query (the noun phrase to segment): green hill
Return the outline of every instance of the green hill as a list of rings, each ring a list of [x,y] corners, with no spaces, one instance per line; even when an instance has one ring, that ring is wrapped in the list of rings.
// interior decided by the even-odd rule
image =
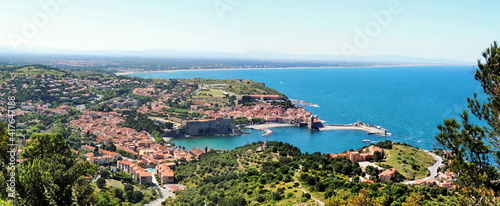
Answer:
[[[437,187],[423,187],[389,182],[385,183],[376,182],[372,184],[359,182],[358,177],[362,172],[357,163],[352,163],[345,158],[331,158],[320,153],[304,154],[297,148],[287,143],[275,142],[269,142],[269,147],[260,152],[256,149],[263,144],[259,142],[240,147],[230,151],[211,152],[207,157],[197,162],[190,162],[186,165],[179,166],[176,171],[176,178],[183,184],[188,186],[187,190],[178,192],[178,198],[171,204],[178,205],[294,205],[300,203],[307,205],[314,205],[320,202],[330,205],[358,205],[359,201],[369,202],[373,205],[400,205],[405,202],[423,204],[433,204],[446,199],[451,200],[455,199],[445,188]],[[414,197],[418,197],[416,203]]]
[[[387,161],[378,164],[382,166],[387,165],[394,168],[406,178],[409,179],[418,179],[426,177],[430,174],[427,168],[431,166],[435,161],[433,157],[425,152],[417,148],[411,146],[403,145],[395,145],[389,150],[385,150]]]

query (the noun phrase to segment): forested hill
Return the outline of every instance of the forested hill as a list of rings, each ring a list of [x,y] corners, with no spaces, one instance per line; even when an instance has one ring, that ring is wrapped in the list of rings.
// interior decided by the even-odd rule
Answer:
[[[261,151],[262,141],[224,152],[217,152],[213,151],[205,158],[197,162],[191,162],[186,165],[179,166],[176,171],[176,179],[189,187],[185,191],[179,192],[176,201],[171,200],[167,202],[177,205],[292,205],[303,202],[307,205],[321,204],[330,205],[418,205],[426,204],[441,205],[451,204],[455,199],[445,188],[413,185],[407,185],[390,181],[383,183],[376,181],[372,184],[359,182],[359,176],[364,174],[357,163],[352,163],[344,157],[331,158],[327,155],[318,153],[302,154],[298,148],[287,143],[277,142],[269,142],[269,147]]]

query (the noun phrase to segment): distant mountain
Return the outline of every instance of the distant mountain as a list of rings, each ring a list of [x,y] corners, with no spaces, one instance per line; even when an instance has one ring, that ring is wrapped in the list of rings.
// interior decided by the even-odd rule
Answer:
[[[217,52],[203,51],[184,51],[161,49],[124,51],[92,50],[72,50],[56,49],[32,50],[28,52],[16,52],[12,50],[0,48],[0,53],[31,54],[53,54],[76,55],[106,56],[119,57],[130,57],[181,58],[210,58],[237,59],[272,60],[275,61],[314,61],[337,62],[368,62],[372,63],[425,64],[443,64],[466,65],[470,65],[475,62],[471,62],[451,59],[433,58],[424,58],[395,55],[382,55],[360,56],[350,56],[349,59],[342,55],[319,55],[321,54],[311,55],[285,54],[280,52],[260,51],[248,51],[244,53]]]
[[[308,55],[286,54],[278,52],[260,51],[250,51],[243,53],[213,52],[194,51],[190,52],[185,51],[165,50],[146,50],[142,51],[133,51],[125,53],[130,54],[144,56],[153,56],[157,57],[161,56],[168,57],[186,57],[209,58],[227,58],[250,59],[275,60],[309,61],[327,61],[344,62],[348,61],[346,57],[342,55]],[[395,55],[373,55],[369,56],[350,56],[349,61],[356,62],[368,62],[391,63],[405,63],[450,64],[471,64],[472,62],[450,59],[434,58],[423,58]]]

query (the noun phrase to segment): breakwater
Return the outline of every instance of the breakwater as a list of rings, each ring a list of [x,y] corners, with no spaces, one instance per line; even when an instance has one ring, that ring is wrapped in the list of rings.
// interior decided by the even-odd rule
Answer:
[[[379,126],[366,124],[360,121],[358,121],[358,122],[350,124],[340,124],[324,125],[323,127],[319,128],[320,131],[333,130],[358,130],[367,132],[367,134],[372,135],[372,134],[376,135],[385,136],[389,136],[392,134],[387,132],[387,130]]]

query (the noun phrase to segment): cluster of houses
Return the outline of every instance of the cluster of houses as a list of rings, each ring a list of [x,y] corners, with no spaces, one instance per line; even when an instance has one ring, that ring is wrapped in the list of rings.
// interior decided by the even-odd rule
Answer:
[[[117,150],[122,150],[137,157],[139,159],[132,159],[124,157],[118,153],[96,148],[88,145],[83,145],[82,149],[88,153],[85,154],[86,160],[94,164],[103,165],[108,165],[117,161],[121,163],[117,167],[131,174],[138,182],[145,184],[149,184],[150,179],[148,175],[152,174],[139,166],[139,164],[147,168],[156,168],[157,175],[160,177],[162,183],[174,183],[174,171],[175,165],[174,161],[183,162],[204,158],[209,149],[202,150],[195,147],[188,151],[168,146],[161,145],[156,143],[146,131],[138,132],[132,128],[120,127],[116,124],[125,121],[115,112],[90,112],[86,111],[76,120],[71,121],[71,125],[80,130],[83,137],[91,134],[96,136],[96,140],[104,144],[114,144]],[[92,151],[99,151],[101,154],[97,157]],[[166,167],[161,165],[168,165]]]
[[[415,180],[414,183],[415,184],[422,186],[428,185],[433,186],[431,185],[436,185],[438,186],[447,188],[448,190],[452,190],[456,188],[456,186],[453,182],[453,181],[456,177],[456,174],[452,172],[447,172],[449,171],[442,173],[439,174],[437,178],[433,179],[423,179]]]
[[[375,153],[378,152],[382,154],[384,153],[384,149],[381,148],[373,145],[370,145],[369,147],[355,151],[349,151],[344,153],[330,154],[328,155],[332,158],[343,157],[348,159],[352,162],[364,162],[373,160],[374,158]],[[398,171],[394,168],[384,169],[380,168],[378,168],[384,170],[379,174],[379,180],[382,182],[390,180],[394,177],[397,172]],[[364,179],[363,181],[366,182],[372,183],[374,182],[368,179]],[[364,170],[367,169],[363,166],[360,167]]]
[[[68,107],[66,104],[72,102],[76,104],[82,101],[74,102],[77,100],[85,100],[89,102],[98,98],[98,95],[90,89],[90,87],[98,89],[111,89],[117,86],[123,86],[123,84],[140,84],[140,82],[128,79],[114,80],[106,80],[103,78],[97,79],[77,78],[67,76],[65,77],[55,77],[54,75],[44,74],[34,75],[18,75],[11,81],[26,82],[18,89],[17,85],[7,82],[0,85],[0,98],[4,98],[15,93],[19,92],[19,89],[32,89],[35,96],[50,96],[56,98],[62,105],[56,108],[52,108],[52,102],[35,101],[37,102],[35,103],[31,100],[20,102],[16,105],[17,107],[14,111],[16,116],[22,116],[31,113],[35,113],[45,115],[63,115],[68,113]],[[7,108],[0,106],[2,113],[1,119],[5,120],[4,114],[6,114]],[[82,104],[77,106],[77,109],[83,110],[86,107]],[[134,102],[127,102],[122,105],[114,105],[115,107],[127,105]],[[0,101],[0,103],[7,103],[4,101]]]
[[[376,168],[382,172],[378,175],[378,179],[382,182],[388,181],[392,179],[396,175],[398,171],[394,168],[384,169],[378,166],[371,163],[363,164],[374,159],[375,152],[379,152],[383,155],[384,149],[377,147],[371,144],[369,147],[355,151],[349,151],[344,153],[332,154],[327,154],[332,158],[342,157],[348,159],[352,162],[359,162],[362,170],[365,172],[366,166],[370,165]],[[452,190],[456,187],[452,180],[456,178],[456,174],[452,172],[439,173],[439,175],[434,179],[430,179],[426,178],[413,181],[413,184],[422,185],[420,186],[429,185],[435,185],[447,188],[448,190]],[[361,182],[374,183],[371,179],[362,178]],[[445,151],[445,155],[450,153]]]
[[[198,112],[206,114],[211,118],[224,117],[232,116],[235,117],[247,117],[248,119],[255,118],[260,118],[267,122],[282,123],[293,124],[297,124],[301,122],[306,121],[311,117],[311,113],[300,107],[294,108],[285,108],[279,105],[253,105],[251,106],[245,106],[233,108],[223,108],[216,112],[208,110],[203,111],[203,110],[198,111]]]
[[[9,116],[12,115],[16,117],[27,115],[28,113],[32,113],[51,116],[54,115],[63,115],[68,113],[69,107],[66,105],[62,105],[55,108],[50,108],[50,103],[42,104],[37,103],[33,103],[32,100],[27,100],[29,101],[19,103],[18,108],[14,109],[12,113],[8,114],[8,108],[1,106],[0,107],[1,114],[0,116],[0,120],[3,121],[7,121]],[[7,101],[0,101],[0,105],[7,105]],[[18,123],[19,128],[24,128],[24,123]]]
[[[153,175],[158,175],[160,185],[161,184],[171,184],[175,183],[175,172],[176,162],[165,162],[153,164],[145,164],[144,158],[141,154],[138,159],[134,159],[123,157],[121,154],[98,148],[87,145],[82,145],[80,149],[85,152],[84,156],[87,161],[93,164],[112,166],[111,171],[123,171],[128,173],[138,182],[142,184],[153,184]],[[195,147],[188,151],[181,151],[182,155],[177,156],[177,158],[172,158],[178,161],[181,159],[188,161],[194,159],[200,159],[205,157],[208,152],[207,148],[202,150]],[[97,157],[95,153],[96,150],[100,153]],[[185,159],[188,155],[194,158]],[[141,162],[146,167],[140,166]],[[112,165],[116,164],[116,168]],[[74,152],[78,154],[78,151]]]
[[[348,159],[352,162],[356,162],[369,161],[374,159],[375,152],[379,152],[383,154],[384,150],[384,149],[381,148],[373,145],[370,145],[369,147],[356,151],[349,151],[344,153],[330,154],[329,154],[331,158],[342,157],[344,157]]]
[[[120,160],[118,161],[117,162],[117,168],[122,171],[129,173],[136,180],[141,184],[152,184],[153,182],[153,174],[140,166],[136,163],[125,160]]]

